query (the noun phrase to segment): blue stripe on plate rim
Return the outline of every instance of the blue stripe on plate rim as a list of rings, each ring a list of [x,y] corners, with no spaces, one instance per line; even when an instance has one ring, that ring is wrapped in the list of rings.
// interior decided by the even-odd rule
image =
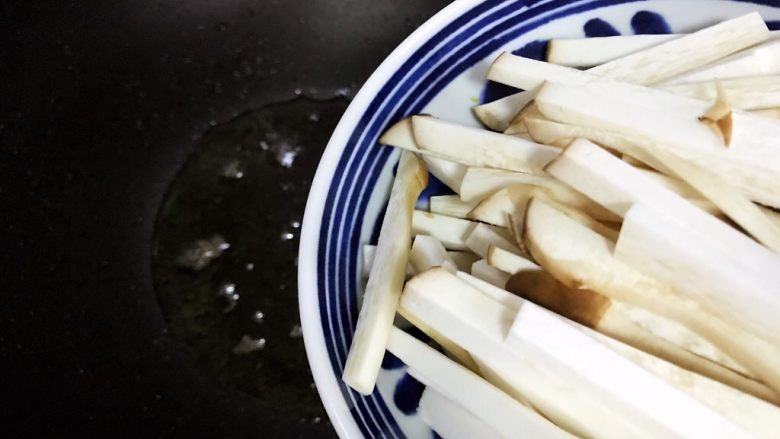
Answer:
[[[376,390],[372,395],[363,396],[345,387],[340,380],[356,321],[358,282],[359,231],[371,191],[392,150],[377,146],[378,135],[390,124],[408,115],[418,113],[455,77],[507,43],[538,27],[557,19],[595,9],[647,0],[510,0],[496,1],[460,0],[448,6],[409,37],[372,76],[367,85],[374,82],[379,90],[373,97],[362,92],[358,94],[334,133],[333,139],[350,137],[345,145],[328,145],[322,161],[334,164],[329,167],[320,166],[312,186],[312,193],[327,190],[327,197],[309,197],[301,244],[299,285],[301,289],[301,313],[319,312],[320,328],[311,328],[302,320],[308,358],[317,358],[324,347],[331,364],[331,371],[312,365],[318,388],[331,387],[337,382],[345,401],[321,391],[321,397],[341,437],[354,435],[357,428],[363,437],[405,437]],[[777,6],[778,0],[736,0],[750,3]],[[415,46],[419,47],[393,72],[389,66],[397,64]],[[303,291],[316,275],[317,291]],[[342,419],[347,410],[353,417],[354,425]],[[318,243],[315,249],[303,247],[315,239]]]

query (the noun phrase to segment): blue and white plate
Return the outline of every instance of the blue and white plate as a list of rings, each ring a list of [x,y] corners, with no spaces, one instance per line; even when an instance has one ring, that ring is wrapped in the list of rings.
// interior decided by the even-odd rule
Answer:
[[[780,1],[582,0],[516,0],[498,1],[456,0],[413,33],[383,63],[361,89],[338,125],[322,158],[308,199],[299,256],[300,309],[306,349],[318,390],[331,419],[341,437],[431,438],[436,436],[415,413],[422,386],[405,373],[404,366],[390,356],[386,356],[375,392],[367,398],[347,388],[340,380],[358,314],[358,298],[363,292],[360,251],[363,244],[375,242],[391,183],[397,152],[377,144],[378,136],[395,121],[412,114],[429,113],[450,121],[479,126],[470,109],[473,105],[496,99],[514,90],[486,83],[485,78],[490,63],[502,50],[542,60],[549,38],[680,32],[689,32],[757,9],[773,29],[780,26]],[[434,183],[425,193],[425,197],[447,189]]]

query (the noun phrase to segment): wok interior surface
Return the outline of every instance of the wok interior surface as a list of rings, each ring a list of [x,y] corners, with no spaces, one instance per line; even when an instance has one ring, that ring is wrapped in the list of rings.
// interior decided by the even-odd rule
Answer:
[[[3,375],[3,432],[7,437],[81,434],[129,437],[334,437],[313,389],[301,342],[294,330],[298,322],[294,258],[307,187],[331,130],[362,82],[396,45],[447,1],[173,1],[150,2],[5,2],[0,7],[0,196],[4,209],[0,219],[4,248],[0,255],[0,369]],[[191,245],[219,236],[232,246],[199,270],[177,259]],[[243,352],[237,335],[267,339],[264,349]],[[284,150],[265,139],[271,131],[295,140]],[[227,312],[230,294],[243,294],[235,308]],[[306,116],[299,130],[284,121]],[[240,131],[249,124],[257,129],[252,133]],[[255,311],[266,312],[258,323]]]

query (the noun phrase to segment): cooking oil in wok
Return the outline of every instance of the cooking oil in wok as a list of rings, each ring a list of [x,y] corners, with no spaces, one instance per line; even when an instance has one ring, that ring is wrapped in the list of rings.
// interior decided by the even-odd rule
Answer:
[[[343,98],[322,102],[299,97],[293,101],[264,108],[210,128],[170,187],[156,222],[154,264],[154,275],[158,297],[172,334],[190,347],[195,361],[226,388],[243,392],[267,402],[270,407],[308,419],[327,419],[313,387],[301,336],[297,298],[297,249],[304,206],[313,175],[327,140],[347,105]],[[333,435],[327,422],[318,423],[323,426],[323,436]]]

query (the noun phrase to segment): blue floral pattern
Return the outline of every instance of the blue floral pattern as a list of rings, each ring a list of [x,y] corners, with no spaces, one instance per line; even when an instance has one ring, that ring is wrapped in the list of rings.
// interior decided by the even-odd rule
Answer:
[[[635,34],[667,34],[671,33],[671,28],[663,17],[657,13],[649,11],[639,11],[632,17],[631,26]]]
[[[396,385],[393,397],[394,404],[403,414],[410,415],[416,413],[425,386],[407,373],[405,373]]]
[[[597,37],[604,37],[619,36],[620,32],[616,29],[609,23],[599,18],[595,18],[586,22],[583,28],[586,37],[590,38]]]

